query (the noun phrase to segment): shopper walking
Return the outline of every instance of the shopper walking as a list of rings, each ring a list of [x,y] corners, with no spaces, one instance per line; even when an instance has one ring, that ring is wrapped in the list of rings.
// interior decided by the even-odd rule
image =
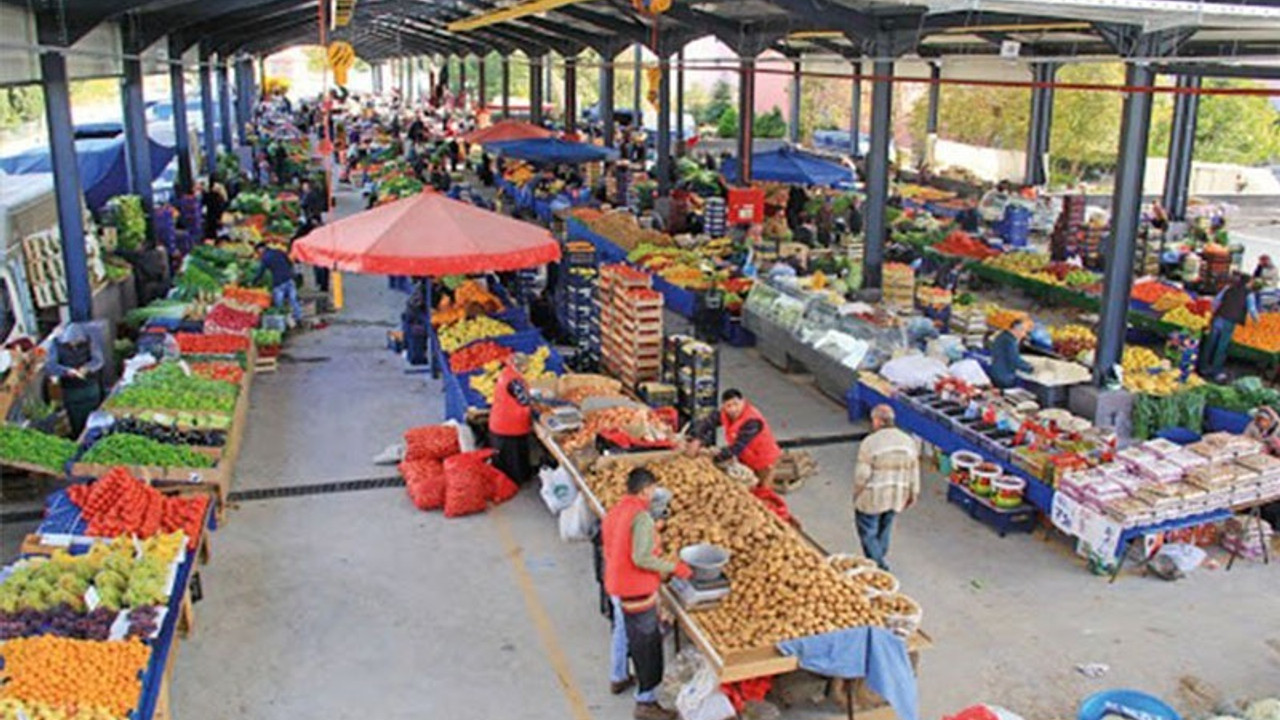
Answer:
[[[1257,299],[1250,286],[1250,279],[1242,273],[1237,272],[1232,275],[1230,283],[1213,299],[1213,314],[1208,335],[1202,344],[1199,356],[1199,372],[1204,378],[1219,381],[1225,379],[1225,365],[1229,348],[1235,328],[1248,320],[1259,321]]]
[[[283,307],[287,304],[291,308],[293,321],[297,322],[301,320],[302,313],[298,298],[292,263],[283,251],[261,242],[256,245],[256,252],[260,264],[257,272],[250,281],[251,287],[259,284],[265,274],[269,274],[271,279],[273,304],[276,307]]]
[[[57,380],[61,388],[62,402],[67,411],[71,427],[72,436],[78,438],[84,429],[88,416],[98,407],[102,400],[101,376],[104,363],[103,349],[84,323],[70,323],[62,331],[53,344],[46,366],[46,373]]]
[[[605,588],[614,604],[614,620],[625,628],[628,653],[635,667],[637,687],[633,717],[642,720],[676,720],[678,713],[662,708],[657,701],[657,691],[664,674],[663,644],[658,617],[658,592],[661,582],[670,575],[687,579],[693,574],[683,562],[671,563],[662,559],[661,542],[653,519],[649,512],[650,503],[658,487],[655,476],[646,468],[635,468],[628,475],[626,493],[607,513],[601,526],[604,563]],[[616,676],[611,689],[619,687]]]
[[[488,425],[491,446],[496,450],[494,465],[519,485],[523,485],[529,480],[531,473],[529,458],[530,448],[529,438],[532,431],[532,418],[531,397],[523,374],[513,356],[505,361],[496,385]]]
[[[303,219],[302,227],[299,233],[299,237],[305,235],[324,224],[324,216],[329,208],[329,204],[326,192],[314,186],[310,179],[303,179],[301,186],[301,194],[300,203]],[[316,264],[313,268],[313,276],[317,289],[323,293],[328,293],[330,284],[330,268]]]
[[[913,505],[920,493],[919,445],[916,440],[895,426],[895,416],[892,407],[881,404],[871,410],[872,433],[860,443],[854,472],[853,495],[856,527],[864,555],[883,569],[889,570],[885,559],[889,548],[891,529],[896,516]]]
[[[1002,389],[1012,388],[1017,385],[1017,371],[1031,372],[1034,368],[1021,357],[1020,345],[1032,328],[1028,318],[1017,318],[1008,329],[1000,332],[992,342],[991,353],[990,379],[995,386]]]
[[[748,401],[739,389],[731,388],[724,391],[721,396],[721,410],[718,417],[720,425],[725,431],[727,446],[718,451],[714,456],[717,462],[723,462],[735,457],[755,473],[761,486],[772,490],[776,463],[782,456],[782,452],[769,425],[761,413]],[[695,425],[692,433],[695,438],[686,447],[688,452],[695,453],[701,449],[703,439],[710,443],[715,436],[715,424],[717,416],[712,415]]]

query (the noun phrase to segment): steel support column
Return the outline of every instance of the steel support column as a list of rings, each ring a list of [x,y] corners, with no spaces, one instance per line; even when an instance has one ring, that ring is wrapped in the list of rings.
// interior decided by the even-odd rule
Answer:
[[[192,192],[194,170],[192,161],[185,92],[185,69],[182,63],[182,43],[176,38],[171,36],[169,44],[171,100],[175,138],[175,152],[177,164],[175,196]]]
[[[615,148],[615,124],[614,120],[615,106],[615,69],[613,57],[604,57],[600,68],[599,79],[599,111],[603,137],[605,147]]]
[[[739,172],[738,185],[745,187],[749,186],[751,182],[752,159],[754,135],[755,77],[755,57],[740,58],[739,77],[739,123],[737,145]]]
[[[458,94],[459,100],[465,108],[467,96],[467,55],[459,56],[459,89]]]
[[[685,137],[685,127],[683,122],[684,110],[685,77],[684,62],[684,52],[683,47],[676,55],[677,68],[675,76],[676,80],[675,91],[675,114],[677,146],[677,156],[684,157],[688,138]]]
[[[486,107],[488,98],[486,85],[487,83],[487,63],[488,53],[478,57],[477,76],[477,104],[478,108],[483,109]]]
[[[510,62],[510,56],[505,54],[501,56],[501,106],[503,118],[510,118],[510,87],[511,83]]]
[[[217,143],[217,126],[215,102],[213,91],[213,75],[212,60],[202,49],[199,68],[203,146],[204,158],[203,170],[206,175],[212,174],[216,167]]]
[[[529,86],[530,120],[533,124],[541,125],[542,120],[543,98],[542,86],[544,77],[542,70],[543,58],[539,56],[529,56]]]
[[[375,62],[371,68],[371,79],[373,92],[376,94],[382,94],[382,76],[384,63],[380,62]]]
[[[1057,68],[1056,63],[1033,63],[1031,67],[1034,85],[1031,94],[1031,115],[1029,124],[1024,177],[1024,182],[1029,185],[1046,185],[1048,180],[1048,169],[1045,162],[1050,146],[1054,97],[1053,83]]]
[[[242,146],[248,145],[247,128],[251,115],[251,90],[249,84],[249,78],[252,73],[251,67],[247,67],[248,61],[242,58],[235,62],[235,75],[236,97],[235,110],[238,142]]]
[[[47,51],[40,54],[40,64],[58,219],[67,286],[70,316],[72,321],[86,321],[92,318],[92,294],[88,270],[82,209],[83,197],[78,169],[71,112],[69,85],[65,56],[58,52]]]
[[[851,156],[856,157],[863,156],[860,150],[861,138],[862,93],[862,62],[854,62],[853,67],[854,78],[852,84],[850,138]]]
[[[643,128],[642,83],[643,59],[643,47],[638,44],[634,46],[633,63],[633,75],[634,79],[633,94],[633,130],[639,130]]]
[[[123,75],[121,81],[121,90],[126,167],[130,192],[140,197],[147,217],[151,216],[153,201],[150,149],[146,128],[145,104],[141,63],[137,56],[126,52],[123,61]]]
[[[793,144],[800,144],[800,122],[802,91],[802,63],[798,59],[793,61],[790,91],[790,113],[788,131],[789,140]]]
[[[555,99],[555,86],[553,73],[554,59],[554,54],[548,51],[544,57],[544,69],[545,77],[542,85],[544,104],[550,105],[554,108],[556,106]]]
[[[572,55],[565,55],[564,87],[564,125],[566,133],[575,133],[577,129],[577,57]]]
[[[886,214],[889,186],[889,148],[892,131],[892,103],[894,63],[890,60],[876,60],[873,64],[872,102],[869,152],[867,161],[864,256],[864,288],[881,288],[887,229]]]
[[[1199,95],[1194,92],[1175,95],[1167,166],[1163,196],[1163,203],[1171,219],[1180,221],[1185,220],[1188,201],[1198,115]],[[1202,84],[1201,76],[1179,75],[1177,85],[1180,89],[1199,90]]]
[[[933,168],[936,164],[936,146],[938,135],[941,81],[941,68],[940,63],[930,63],[930,83],[928,91],[926,126],[926,141],[925,162],[928,167]]]
[[[660,55],[658,61],[659,71],[657,137],[655,142],[656,160],[656,169],[659,197],[670,196],[672,167],[671,160],[671,104],[670,81],[670,63],[668,57]]]
[[[1117,169],[1115,174],[1110,235],[1104,272],[1094,376],[1095,385],[1101,387],[1114,366],[1121,361],[1127,328],[1127,314],[1134,275],[1135,253],[1140,217],[1153,96],[1149,91],[1126,94],[1123,105]],[[1148,87],[1154,85],[1155,71],[1148,63],[1130,63],[1126,67],[1125,87]]]
[[[219,106],[221,122],[221,143],[226,151],[232,151],[233,145],[232,96],[229,75],[228,58],[220,57],[216,68],[218,75],[218,94],[220,102]]]

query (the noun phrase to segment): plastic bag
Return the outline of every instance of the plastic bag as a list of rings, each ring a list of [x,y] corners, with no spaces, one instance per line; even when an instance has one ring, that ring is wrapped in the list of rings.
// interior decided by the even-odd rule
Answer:
[[[938,379],[946,375],[948,371],[947,366],[940,361],[918,354],[912,354],[892,359],[883,365],[879,373],[896,386],[903,388],[911,388],[932,386]]]
[[[417,508],[424,511],[435,510],[444,507],[446,492],[446,476],[441,462],[434,460],[403,462],[399,465],[400,473],[405,480],[407,493]]]
[[[540,494],[549,511],[553,514],[560,513],[572,504],[578,493],[577,488],[567,470],[562,467],[554,468],[544,467],[538,472],[541,483]]]
[[[734,706],[720,689],[718,679],[708,663],[703,659],[692,680],[683,687],[676,698],[676,706],[682,720],[728,720],[737,716]]]
[[[586,503],[585,495],[578,494],[570,506],[561,512],[559,516],[559,527],[561,539],[566,542],[585,541],[591,538],[597,519]]]
[[[412,428],[404,433],[405,446],[405,461],[432,460],[443,460],[461,452],[457,427],[453,425],[434,425]]]
[[[954,363],[949,368],[950,374],[958,379],[976,387],[987,387],[991,385],[990,379],[978,361],[973,359],[965,359]]]
[[[492,483],[486,461],[493,453],[492,449],[455,455],[447,459],[443,467],[446,478],[446,487],[444,503],[444,513],[447,518],[459,517],[486,511],[492,492]]]

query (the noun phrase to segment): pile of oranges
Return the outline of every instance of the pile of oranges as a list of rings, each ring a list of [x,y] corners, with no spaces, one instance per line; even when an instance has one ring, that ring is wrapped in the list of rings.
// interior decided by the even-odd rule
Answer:
[[[138,704],[141,691],[141,674],[150,658],[150,649],[137,639],[101,642],[46,636],[7,640],[2,649],[5,671],[11,680],[0,689],[0,701],[9,699],[68,709],[88,706],[121,718]]]
[[[1280,313],[1274,312],[1261,313],[1259,322],[1249,321],[1242,325],[1237,326],[1233,335],[1234,342],[1268,352],[1280,352]]]

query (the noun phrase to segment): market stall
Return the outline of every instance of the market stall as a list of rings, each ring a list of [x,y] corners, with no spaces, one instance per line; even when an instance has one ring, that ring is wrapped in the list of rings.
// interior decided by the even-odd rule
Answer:
[[[794,185],[852,188],[857,179],[854,170],[847,165],[824,156],[785,146],[772,151],[753,153],[751,163],[751,179],[757,182],[773,182]],[[736,158],[726,158],[721,171],[730,182],[737,182],[738,166]]]

